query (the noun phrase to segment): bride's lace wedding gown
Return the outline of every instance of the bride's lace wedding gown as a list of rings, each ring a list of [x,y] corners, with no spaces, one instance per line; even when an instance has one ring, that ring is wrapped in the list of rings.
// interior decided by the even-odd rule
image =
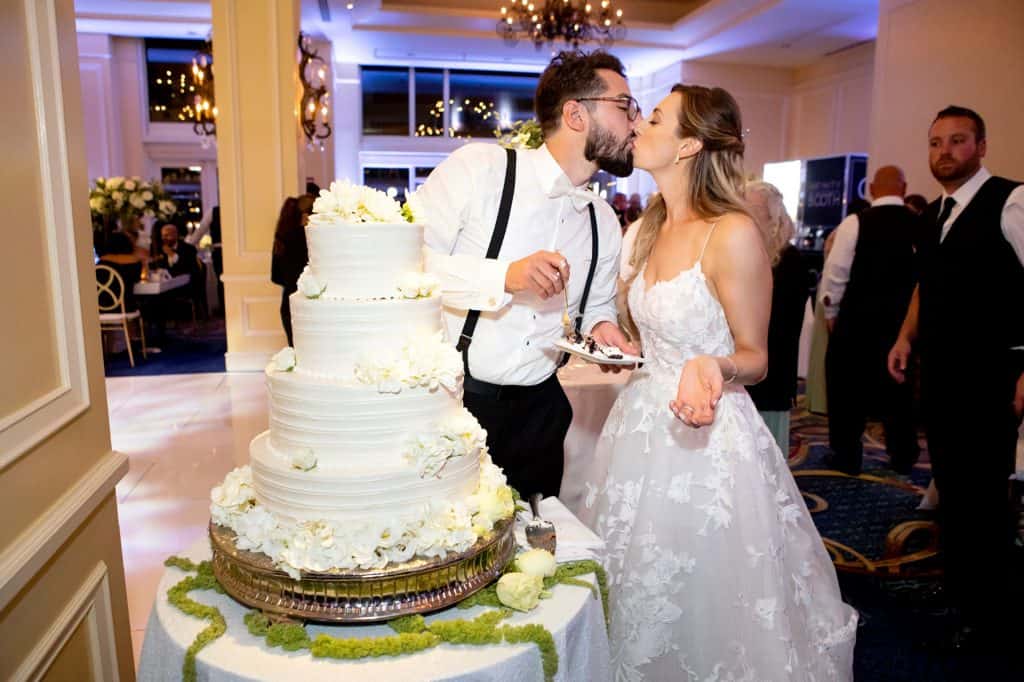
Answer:
[[[667,404],[675,397],[683,362],[699,354],[725,356],[735,351],[723,308],[710,292],[699,262],[693,267],[647,289],[642,270],[634,279],[628,295],[630,310],[640,331],[645,359],[613,406],[599,441],[597,457],[610,463],[605,481],[588,482],[585,518],[607,542],[611,593],[611,631],[613,667],[615,680],[690,681],[851,680],[857,613],[842,601],[834,569],[784,458],[744,388],[727,384],[712,425],[695,430],[674,417]]]

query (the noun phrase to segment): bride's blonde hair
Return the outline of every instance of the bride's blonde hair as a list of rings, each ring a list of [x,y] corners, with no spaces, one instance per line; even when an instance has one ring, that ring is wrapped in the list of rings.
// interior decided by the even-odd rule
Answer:
[[[723,88],[676,84],[670,92],[680,93],[682,98],[677,133],[679,138],[694,137],[702,141],[702,149],[693,157],[688,192],[690,205],[699,217],[708,220],[733,212],[749,215],[743,197],[744,178],[742,164],[744,149],[740,111],[735,99]],[[664,199],[659,192],[651,201],[642,216],[629,262],[635,275],[648,258],[660,228],[667,218],[667,211]]]

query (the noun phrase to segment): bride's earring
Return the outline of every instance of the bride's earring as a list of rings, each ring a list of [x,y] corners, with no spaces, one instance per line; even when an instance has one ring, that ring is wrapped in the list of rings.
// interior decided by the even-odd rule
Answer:
[[[677,152],[677,156],[674,162],[674,165],[678,165],[681,162],[682,158],[681,152]]]

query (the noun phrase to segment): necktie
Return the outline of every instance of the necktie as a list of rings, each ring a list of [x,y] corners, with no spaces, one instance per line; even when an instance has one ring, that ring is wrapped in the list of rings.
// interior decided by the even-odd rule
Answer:
[[[949,196],[943,201],[943,206],[937,221],[937,224],[941,231],[956,204],[956,200],[953,197]]]

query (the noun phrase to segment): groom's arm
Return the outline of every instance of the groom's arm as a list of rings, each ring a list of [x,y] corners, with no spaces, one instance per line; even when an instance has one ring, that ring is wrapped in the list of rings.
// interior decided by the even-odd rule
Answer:
[[[487,193],[495,193],[494,205],[501,191],[505,168],[506,151],[496,145],[471,144],[458,149],[433,170],[427,180],[415,193],[416,205],[426,216],[425,239],[425,269],[438,277],[441,283],[443,303],[447,306],[460,309],[499,310],[513,299],[504,289],[509,262],[484,258],[494,225],[478,225],[480,218],[474,215],[474,200]],[[478,247],[475,251],[482,255],[454,252],[461,238]]]

